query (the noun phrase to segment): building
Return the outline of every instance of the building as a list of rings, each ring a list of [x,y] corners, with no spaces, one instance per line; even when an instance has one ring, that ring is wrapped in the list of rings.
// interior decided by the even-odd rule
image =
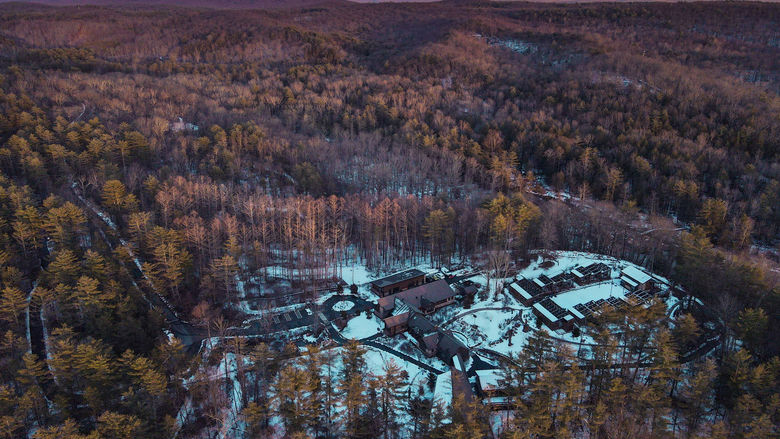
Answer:
[[[538,279],[531,281],[525,278],[521,278],[509,285],[508,292],[525,306],[529,306],[545,297],[550,294],[547,292],[538,285],[542,281],[536,282]]]
[[[432,322],[420,314],[412,314],[408,320],[408,328],[409,332],[417,341],[420,348],[427,357],[431,357],[437,354],[438,344],[441,335],[439,330],[434,326]]]
[[[427,357],[431,357],[435,356],[450,366],[466,363],[469,357],[469,352],[468,348],[448,331],[445,331],[435,326],[432,322],[422,315],[416,312],[412,311],[406,321],[407,330],[412,337],[416,340],[418,345],[421,350]]]
[[[514,282],[509,285],[508,290],[511,295],[521,303],[525,306],[530,306],[533,302],[533,295],[517,283],[518,282]]]
[[[653,285],[652,277],[643,271],[633,266],[628,266],[622,270],[620,279],[621,285],[629,291],[644,290],[652,289]]]
[[[425,280],[425,273],[417,269],[410,269],[370,282],[371,291],[381,297],[401,292],[410,288],[419,286],[424,284]]]
[[[424,314],[429,314],[453,302],[456,294],[445,280],[440,280],[421,285],[411,289],[394,294],[381,297],[378,301],[376,313],[378,317],[384,319],[391,315],[399,302],[401,301],[417,309]]]
[[[606,280],[610,278],[611,270],[609,266],[601,262],[597,263],[593,263],[584,267],[577,267],[570,272],[574,275],[574,282],[578,285],[583,286],[592,283]]]
[[[552,330],[560,329],[573,323],[570,318],[569,321],[563,319],[569,314],[569,312],[548,298],[533,305],[532,309],[537,318],[549,328]]]
[[[181,117],[178,117],[178,120],[174,122],[170,125],[172,132],[189,131],[198,131],[199,127],[191,123],[185,123]]]
[[[480,396],[483,397],[488,397],[499,396],[506,390],[504,385],[503,372],[499,369],[489,369],[487,370],[476,370],[476,387]]]
[[[389,336],[393,336],[404,332],[408,330],[408,323],[411,313],[409,311],[390,316],[384,319],[385,327],[383,331],[385,335]]]

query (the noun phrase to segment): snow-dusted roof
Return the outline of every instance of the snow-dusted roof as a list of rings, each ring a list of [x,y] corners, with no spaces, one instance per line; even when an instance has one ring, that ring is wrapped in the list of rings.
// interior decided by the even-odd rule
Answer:
[[[452,358],[453,365],[459,370],[465,373],[466,369],[459,355],[455,354]]]
[[[552,313],[539,303],[533,304],[533,308],[540,312],[543,315],[552,322],[554,322],[558,320]]]
[[[393,274],[389,276],[372,281],[371,285],[378,288],[382,288],[402,282],[416,277],[420,277],[425,275],[425,273],[418,269],[410,269],[397,273]]]
[[[480,388],[484,391],[487,390],[493,390],[501,387],[498,382],[503,379],[502,374],[500,369],[490,369],[488,370],[479,370],[475,371],[477,376],[479,379]]]
[[[575,318],[580,319],[585,319],[585,316],[576,309],[572,307],[573,308],[569,308],[569,311]]]
[[[434,397],[448,404],[452,403],[452,386],[451,373],[448,372],[443,374],[438,375],[436,382],[434,393]]]
[[[510,286],[513,290],[519,294],[524,298],[528,300],[532,299],[532,295],[520,286],[517,282],[513,282]]]
[[[382,297],[378,300],[379,307],[384,310],[391,310],[395,305],[395,300],[400,299],[417,308],[420,307],[423,297],[433,303],[438,303],[449,299],[455,295],[455,293],[445,280],[438,280],[433,282],[426,284],[395,294]]]
[[[584,276],[578,269],[573,269],[572,272],[574,275],[581,278],[581,277],[585,277]]]
[[[545,283],[541,280],[538,278],[536,278],[532,281],[538,285],[538,286],[543,287],[545,286]]]
[[[644,272],[633,266],[628,266],[622,270],[622,274],[629,277],[635,281],[641,284],[651,281],[652,277]]]
[[[407,323],[410,314],[407,310],[407,312],[394,315],[384,319],[385,327],[389,328],[401,325]]]
[[[632,288],[637,286],[638,284],[638,283],[634,281],[634,280],[627,276],[623,276],[622,278],[621,276],[621,280],[625,282],[631,286]]]

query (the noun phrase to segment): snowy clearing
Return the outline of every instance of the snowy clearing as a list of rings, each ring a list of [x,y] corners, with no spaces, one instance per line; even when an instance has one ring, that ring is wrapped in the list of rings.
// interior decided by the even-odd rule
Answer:
[[[346,327],[341,333],[345,338],[356,339],[361,339],[372,336],[382,331],[383,326],[383,322],[374,315],[372,313],[368,318],[365,314],[361,314],[349,320]]]

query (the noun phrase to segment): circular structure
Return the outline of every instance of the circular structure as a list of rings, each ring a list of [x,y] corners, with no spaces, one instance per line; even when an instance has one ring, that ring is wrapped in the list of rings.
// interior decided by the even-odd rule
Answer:
[[[344,300],[336,303],[332,306],[333,311],[341,312],[342,311],[348,311],[352,309],[355,305],[352,301]]]

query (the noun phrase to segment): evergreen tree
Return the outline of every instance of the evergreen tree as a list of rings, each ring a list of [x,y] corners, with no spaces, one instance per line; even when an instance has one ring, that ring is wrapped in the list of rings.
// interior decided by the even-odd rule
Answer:
[[[341,376],[338,385],[339,390],[342,396],[342,403],[344,408],[345,420],[345,432],[348,437],[359,437],[362,435],[361,426],[361,414],[367,402],[367,396],[365,392],[365,370],[366,364],[363,356],[366,350],[358,344],[357,340],[351,340],[344,345],[341,358],[343,367]]]

